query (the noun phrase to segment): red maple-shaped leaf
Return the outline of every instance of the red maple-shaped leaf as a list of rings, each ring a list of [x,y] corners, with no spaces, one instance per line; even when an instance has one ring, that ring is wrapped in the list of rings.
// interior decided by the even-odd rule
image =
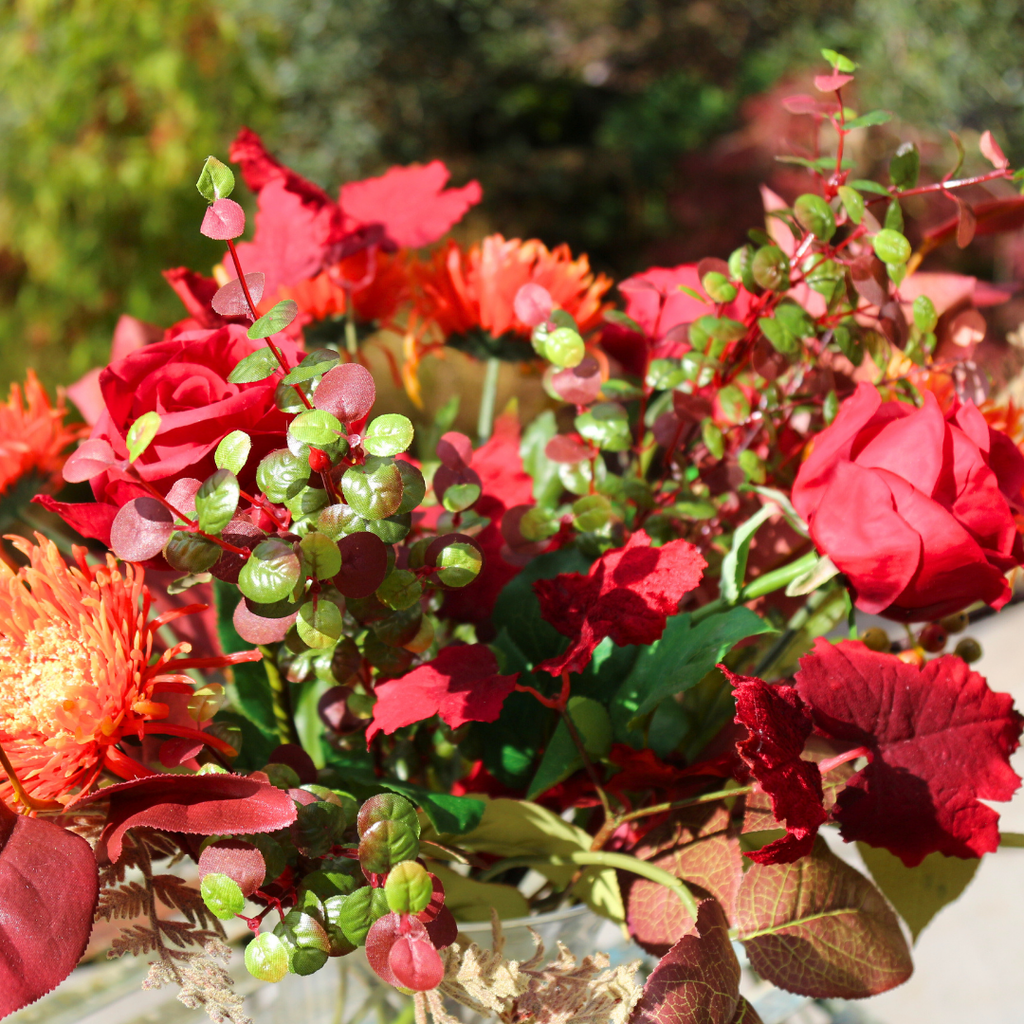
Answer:
[[[204,835],[226,835],[272,832],[290,825],[296,818],[295,804],[287,793],[258,779],[226,774],[182,775],[158,774],[114,785],[101,790],[81,802],[109,800],[109,810],[100,841],[110,859],[115,862],[121,855],[124,834],[129,828],[143,826],[174,832]]]
[[[695,932],[681,937],[660,961],[648,979],[641,998],[629,1018],[629,1024],[740,1024],[754,1024],[757,1017],[739,994],[740,967],[729,938],[729,924],[720,905],[713,900],[704,900],[699,905]]]
[[[380,732],[391,734],[397,729],[423,720],[437,714],[454,729],[470,721],[493,722],[500,713],[504,701],[514,688],[519,673],[507,676],[499,675],[497,660],[489,648],[481,644],[445,647],[433,661],[420,666],[403,676],[377,686],[373,718],[367,731],[368,743]]]
[[[852,776],[838,799],[835,812],[844,839],[887,848],[911,868],[932,852],[973,859],[998,847],[998,814],[979,800],[1009,800],[1021,783],[1008,761],[1017,746],[1024,722],[1009,695],[992,692],[985,679],[953,655],[939,657],[920,668],[906,664],[893,655],[873,652],[860,642],[846,641],[834,646],[821,638],[801,661],[795,688],[811,710],[815,726],[825,736],[869,749],[869,766]]]
[[[826,820],[820,771],[817,764],[800,757],[813,728],[812,719],[795,688],[787,685],[770,685],[757,678],[737,675],[724,666],[719,666],[733,687],[736,704],[735,722],[747,728],[748,738],[737,742],[737,751],[764,792],[769,795],[775,819],[785,822],[788,834],[747,855],[757,863],[789,863],[809,853],[819,828]]]
[[[72,971],[85,949],[91,931],[98,892],[97,863],[87,841],[49,821],[17,815],[0,800],[0,1018],[36,1000],[57,986]]]
[[[607,636],[620,646],[653,643],[662,636],[668,616],[676,613],[681,598],[699,584],[706,562],[694,545],[682,540],[671,541],[660,548],[651,547],[651,538],[642,529],[633,534],[625,546],[606,553],[592,565],[587,575],[567,573],[533,583],[543,618],[573,641],[563,654],[537,666],[558,677],[563,671],[580,672],[585,668],[598,644]]]
[[[380,226],[382,244],[389,248],[419,248],[437,240],[459,221],[468,209],[482,198],[481,186],[475,180],[460,188],[444,189],[451,173],[441,161],[436,160],[424,166],[393,167],[382,176],[342,185],[340,196],[340,204],[345,216],[347,230],[362,230]]]

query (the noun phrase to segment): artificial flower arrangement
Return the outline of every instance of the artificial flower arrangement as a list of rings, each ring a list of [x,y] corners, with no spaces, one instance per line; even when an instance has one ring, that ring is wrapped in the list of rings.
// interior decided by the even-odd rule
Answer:
[[[244,962],[259,979],[309,974],[361,947],[382,981],[414,994],[417,1020],[451,1021],[445,998],[503,1020],[753,1023],[730,938],[743,942],[754,970],[778,986],[814,997],[864,998],[904,982],[913,966],[898,914],[923,860],[956,864],[957,893],[1001,839],[995,810],[1021,783],[1009,764],[1024,718],[970,666],[980,651],[969,637],[942,653],[977,607],[1006,605],[1022,547],[1024,464],[1014,408],[976,400],[974,280],[918,270],[929,249],[1024,223],[1019,196],[968,203],[964,188],[1019,179],[988,132],[980,141],[990,172],[920,184],[917,148],[901,145],[889,165],[889,184],[850,179],[844,140],[890,115],[843,105],[854,64],[826,50],[833,69],[788,103],[814,123],[814,151],[788,158],[806,170],[806,190],[791,202],[769,195],[769,219],[729,259],[648,271],[619,284],[625,310],[612,306],[609,282],[562,248],[492,236],[466,249],[451,241],[423,256],[481,196],[476,183],[450,190],[440,162],[345,186],[338,202],[275,160],[244,130],[229,154],[258,200],[251,242],[228,165],[210,157],[197,184],[208,204],[201,231],[229,249],[212,279],[183,268],[166,273],[190,315],[161,334],[124,319],[112,363],[71,390],[93,427],[84,440],[32,381],[1,410],[0,465],[9,509],[26,490],[87,541],[60,553],[57,536],[14,539],[0,568],[0,900],[0,1013],[7,1014],[53,989],[79,961],[95,919],[128,920],[112,951],[152,956],[151,984],[174,981],[216,1021],[245,1019],[226,972],[218,920],[240,916],[252,931]],[[632,965],[606,970],[607,959],[515,962],[466,942],[448,905],[513,918],[582,901],[662,959],[641,987]],[[419,401],[418,363],[453,346],[486,361],[479,444],[452,429],[452,403],[425,425],[379,408],[364,349],[383,326],[404,338],[396,376]],[[552,405],[530,424],[493,408],[500,361],[540,374]],[[955,204],[956,215],[909,240],[903,219],[915,196]],[[818,831],[833,824],[878,870],[879,887],[830,851]],[[877,628],[857,634],[855,609],[914,625],[900,644]],[[198,863],[199,891],[153,865],[182,855]],[[77,503],[53,494],[62,479],[92,494]]]

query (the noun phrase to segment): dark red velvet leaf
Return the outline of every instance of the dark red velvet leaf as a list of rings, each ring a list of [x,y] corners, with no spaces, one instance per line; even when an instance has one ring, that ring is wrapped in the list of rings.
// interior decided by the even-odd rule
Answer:
[[[654,548],[648,535],[642,529],[633,534],[625,546],[607,552],[592,565],[587,575],[568,573],[534,583],[543,618],[573,641],[561,656],[547,660],[537,667],[557,676],[564,671],[581,672],[589,662],[594,649],[607,636],[620,646],[653,643],[662,636],[668,616],[676,613],[680,599],[699,584],[707,563],[694,545],[682,540],[671,541],[659,548]]]
[[[187,775],[166,775],[160,774],[110,786],[86,798],[81,803],[109,800],[109,808],[100,843],[113,862],[121,856],[124,833],[130,828],[142,826],[173,832],[204,835],[228,835],[275,831],[290,825],[296,818],[295,805],[287,793],[261,781],[231,774]]]
[[[632,853],[683,880],[700,895],[710,895],[726,907],[731,907],[743,873],[738,837],[730,828],[730,814],[723,805],[690,809],[678,813],[648,834]],[[631,935],[647,952],[662,956],[683,936],[693,928],[694,922],[674,893],[661,884],[638,878],[627,885],[627,922]]]
[[[729,938],[729,924],[720,905],[715,900],[704,900],[699,904],[696,933],[683,936],[660,961],[648,979],[640,1000],[631,1014],[630,1024],[734,1024],[740,1002],[739,990],[740,968]]]
[[[367,735],[368,743],[380,732],[391,734],[398,728],[418,722],[437,714],[454,730],[469,721],[495,721],[505,700],[514,688],[519,673],[507,676],[499,675],[497,660],[489,648],[481,644],[445,647],[434,660],[402,676],[379,685],[375,689],[377,701]]]
[[[822,839],[817,838],[811,854],[792,864],[753,865],[744,876],[737,897],[734,921],[754,969],[772,983],[793,992],[817,998],[863,998],[896,987],[909,977],[914,967],[897,918],[880,893],[865,877],[833,855]]]
[[[298,743],[284,743],[275,748],[267,758],[268,763],[278,763],[291,767],[296,773],[302,785],[311,785],[317,783],[318,775],[316,765],[312,758]]]
[[[158,556],[174,530],[173,515],[155,498],[144,496],[128,502],[119,509],[113,520],[110,531],[110,545],[115,554],[124,561],[141,562]]]
[[[349,427],[363,420],[369,415],[376,397],[375,383],[369,371],[359,363],[343,363],[328,371],[323,377],[313,396],[313,407],[332,413],[342,423]]]
[[[568,464],[574,464],[592,458],[595,454],[594,449],[582,440],[578,434],[557,434],[549,440],[545,448],[545,456],[553,462]]]
[[[437,455],[442,464],[450,470],[459,471],[469,468],[473,455],[473,448],[471,440],[464,434],[457,432],[446,432],[439,440],[437,446]]]
[[[245,896],[249,896],[261,886],[266,874],[266,862],[258,849],[250,844],[240,840],[219,840],[205,848],[200,855],[198,863],[200,878],[211,873],[225,874],[237,883]]]
[[[298,617],[298,610],[287,616],[274,618],[257,615],[248,607],[244,597],[236,607],[232,620],[234,628],[240,637],[247,642],[257,645],[264,645],[282,641]]]
[[[452,913],[447,907],[442,907],[435,918],[425,923],[428,936],[433,945],[438,949],[444,948],[455,942],[458,936],[458,925]]]
[[[376,535],[368,532],[357,532],[341,538],[338,544],[343,566],[332,582],[345,597],[357,599],[367,597],[374,593],[383,581],[387,573],[388,563],[387,547]]]
[[[0,800],[0,1017],[35,1001],[58,985],[74,968],[85,949],[90,935],[98,893],[98,872],[93,851],[85,840],[49,821],[15,814]]]
[[[795,688],[811,710],[815,726],[824,736],[869,749],[869,766],[852,776],[837,800],[835,813],[844,839],[887,848],[911,868],[932,851],[970,859],[995,850],[999,843],[998,814],[979,800],[1009,800],[1021,783],[1008,760],[1017,747],[1024,722],[1009,695],[992,692],[984,678],[953,655],[939,657],[919,668],[850,640],[834,645],[821,638],[801,661]]]
[[[578,405],[588,405],[596,399],[601,391],[602,381],[599,362],[592,356],[587,355],[577,366],[563,369],[553,374],[550,380],[550,388],[565,401]]]
[[[821,774],[817,764],[800,757],[813,727],[811,717],[793,686],[770,685],[757,678],[738,675],[719,665],[733,687],[736,704],[735,722],[745,727],[748,733],[747,738],[737,743],[737,751],[762,789],[770,796],[774,818],[786,823],[787,835],[747,855],[757,863],[789,863],[809,852],[819,828],[826,820]]]
[[[63,468],[62,473],[65,481],[71,483],[87,481],[105,471],[118,460],[109,442],[101,438],[90,438],[82,443],[79,447],[68,459]]]
[[[200,230],[203,235],[218,240],[225,240],[237,238],[245,231],[245,215],[241,206],[236,202],[228,198],[220,198],[207,208]]]
[[[444,966],[433,943],[428,935],[421,936],[403,935],[391,947],[388,960],[390,969],[398,984],[414,991],[426,991],[436,988],[444,976]]]
[[[216,292],[211,301],[212,308],[222,317],[248,316],[251,312],[240,282],[236,279],[227,283]],[[245,281],[254,304],[258,305],[262,298],[265,286],[265,275],[260,272],[245,273]]]

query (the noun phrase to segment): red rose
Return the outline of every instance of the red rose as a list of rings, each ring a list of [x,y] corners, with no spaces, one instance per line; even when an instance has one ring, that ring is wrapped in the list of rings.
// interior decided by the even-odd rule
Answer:
[[[898,401],[882,402],[875,388],[863,383],[843,405],[834,423],[819,435],[798,474],[792,493],[793,503],[809,525],[813,541],[849,579],[858,609],[902,621],[928,621],[960,610],[980,599],[998,609],[1010,598],[1005,572],[1024,561],[1024,548],[1011,511],[1019,507],[1024,476],[1024,458],[1006,435],[991,429],[972,402],[956,406],[944,417],[933,394],[926,392],[921,410]]]
[[[275,406],[274,395],[281,373],[251,384],[231,384],[226,379],[241,358],[266,345],[265,341],[249,341],[244,326],[232,324],[213,330],[196,330],[135,350],[102,371],[98,382],[105,406],[90,436],[108,441],[119,458],[127,458],[125,439],[129,427],[144,413],[155,410],[162,418],[156,438],[133,465],[140,475],[164,494],[178,478],[187,477],[203,480],[216,470],[212,455],[220,441],[233,430],[242,429],[252,437],[253,447],[242,479],[251,478],[260,459],[271,450],[283,446],[287,420]],[[91,481],[97,504],[45,503],[81,533],[109,544],[110,525],[119,506],[144,492],[115,472],[98,476]],[[295,344],[279,338],[277,344],[293,367],[302,357]]]

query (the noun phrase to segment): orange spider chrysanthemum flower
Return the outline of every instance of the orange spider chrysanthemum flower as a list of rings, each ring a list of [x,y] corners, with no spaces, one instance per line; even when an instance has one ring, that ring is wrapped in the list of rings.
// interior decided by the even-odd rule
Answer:
[[[59,395],[55,408],[31,368],[27,374],[24,390],[16,383],[11,386],[8,403],[0,403],[0,496],[23,478],[33,473],[42,485],[59,484],[61,470],[71,444],[89,432],[85,425],[67,426],[64,422],[67,412],[63,395]]]
[[[183,642],[154,657],[155,632],[174,617],[204,608],[199,604],[149,620],[151,601],[142,569],[129,564],[122,567],[109,555],[105,565],[88,566],[84,549],[75,549],[77,567],[68,567],[52,542],[37,534],[37,545],[21,538],[9,538],[30,564],[16,571],[0,563],[0,746],[17,779],[13,782],[0,768],[0,797],[7,801],[20,787],[34,800],[68,803],[87,792],[105,768],[126,779],[152,773],[117,746],[124,737],[139,741],[151,733],[196,739],[232,755],[231,747],[195,726],[166,721],[171,709],[159,699],[165,694],[193,692],[192,680],[181,672],[187,668],[206,668],[259,659],[259,651],[208,659],[177,658],[191,647]]]

